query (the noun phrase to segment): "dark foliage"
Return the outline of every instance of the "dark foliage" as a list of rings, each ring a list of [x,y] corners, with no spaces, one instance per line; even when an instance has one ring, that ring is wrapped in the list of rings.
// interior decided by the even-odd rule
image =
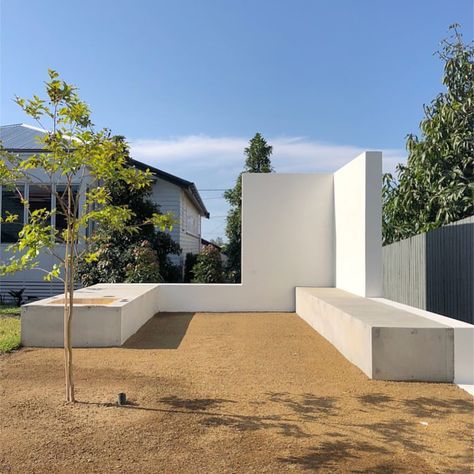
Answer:
[[[411,134],[407,138],[408,161],[406,165],[398,165],[396,178],[389,174],[384,175],[383,196],[383,238],[385,245],[417,234],[431,230],[474,214],[474,43],[464,44],[457,25],[452,25],[453,37],[442,42],[442,49],[437,54],[444,62],[444,70],[443,83],[446,87],[446,91],[441,93],[428,105],[424,107],[425,116],[420,124],[421,137]]]
[[[84,259],[80,259],[77,266],[77,273],[82,284],[88,286],[96,283],[153,282],[153,281],[178,282],[181,281],[181,269],[172,263],[170,255],[179,255],[182,252],[179,246],[171,237],[169,233],[158,231],[150,224],[140,225],[153,215],[153,213],[159,212],[159,207],[149,199],[150,188],[131,189],[122,181],[106,183],[110,190],[112,201],[115,205],[127,205],[135,213],[129,225],[140,225],[140,231],[135,233],[125,231],[112,233],[106,228],[97,229],[91,243],[91,251],[98,252],[98,260],[90,262]],[[118,137],[119,140],[124,138]]]
[[[218,249],[211,245],[209,245],[204,247],[200,254],[197,257],[197,261],[192,270],[193,276],[192,283],[222,283],[224,280],[224,270],[220,253]]]
[[[241,216],[242,194],[242,173],[238,176],[235,187],[225,192],[225,199],[230,203],[230,209],[227,217],[226,232],[228,243],[225,248],[225,252],[228,258],[226,270],[230,281],[237,283],[241,281]],[[270,157],[272,153],[272,146],[268,145],[266,141],[259,132],[250,140],[249,146],[244,150],[246,157],[243,173],[268,173],[273,171],[271,164]]]

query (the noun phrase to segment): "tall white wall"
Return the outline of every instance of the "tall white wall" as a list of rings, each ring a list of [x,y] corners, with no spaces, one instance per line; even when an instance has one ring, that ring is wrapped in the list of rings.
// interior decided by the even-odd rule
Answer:
[[[329,174],[245,174],[243,180],[242,236],[242,282],[254,301],[264,300],[268,309],[294,310],[295,286],[335,286],[335,271],[333,177]]]
[[[334,212],[333,174],[244,174],[243,179],[242,231],[242,283],[238,285],[198,285],[168,284],[160,285],[160,311],[293,311],[295,307],[295,286],[335,286]]]
[[[382,296],[381,192],[382,180],[382,153],[370,151],[363,153],[340,169],[334,175],[335,232],[336,244],[336,287],[362,296],[373,297]]]

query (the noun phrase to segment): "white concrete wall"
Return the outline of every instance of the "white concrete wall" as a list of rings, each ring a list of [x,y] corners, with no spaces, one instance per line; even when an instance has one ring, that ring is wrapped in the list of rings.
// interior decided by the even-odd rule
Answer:
[[[470,386],[470,393],[474,394],[474,325],[447,317],[383,298],[373,298],[377,301],[412,313],[442,324],[453,329],[454,333],[454,382],[460,385]]]
[[[243,179],[242,233],[242,285],[168,284],[160,285],[160,311],[293,311],[295,307],[294,286],[335,286],[333,174],[244,174]]]
[[[154,315],[158,313],[159,309],[159,284],[121,284],[119,285],[107,285],[105,288],[117,293],[129,300],[122,308],[121,317],[121,344],[125,343],[128,338],[134,334]],[[100,284],[95,287],[105,287]],[[130,290],[135,290],[132,294]]]
[[[382,250],[381,225],[382,152],[365,152],[334,173],[334,187],[336,242],[336,287],[366,297],[376,297],[382,295]]]
[[[371,378],[382,380],[407,380],[452,382],[455,376],[454,363],[454,332],[451,327],[433,320],[379,302],[358,296],[336,288],[296,288],[296,313],[331,343],[351,362],[357,366]]]
[[[75,300],[85,298],[90,301],[86,304],[76,303],[72,321],[72,342],[74,347],[97,347],[120,346],[154,315],[158,312],[159,299],[159,284],[99,284],[75,291]],[[21,342],[23,346],[59,347],[63,346],[63,331],[64,325],[62,305],[52,303],[58,298],[50,298],[22,306]],[[112,303],[102,304],[101,299],[114,299]]]
[[[277,309],[292,311],[295,306],[294,286],[334,286],[335,279],[333,178],[331,174],[244,174],[243,179],[242,236],[242,283],[247,293],[257,304],[264,299],[264,307],[270,310]]]

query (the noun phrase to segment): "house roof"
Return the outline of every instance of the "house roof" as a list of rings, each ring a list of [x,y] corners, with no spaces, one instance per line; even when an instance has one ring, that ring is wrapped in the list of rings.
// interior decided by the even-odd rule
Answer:
[[[43,144],[38,143],[37,137],[47,132],[43,129],[21,123],[15,124],[0,126],[0,140],[3,147],[10,152],[25,153],[45,152]],[[144,170],[148,169],[156,176],[164,180],[172,183],[182,188],[188,197],[193,203],[199,211],[202,216],[209,218],[210,215],[194,183],[181,178],[136,160],[132,159],[132,163],[139,169]]]
[[[205,206],[199,193],[194,183],[186,180],[141,162],[131,158],[131,162],[139,169],[144,170],[149,169],[151,173],[157,177],[174,184],[182,188],[188,197],[193,203],[199,211],[202,216],[209,218],[210,214]]]
[[[201,238],[201,243],[204,247],[205,246],[211,245],[212,246],[221,252],[222,252],[222,250],[221,246],[220,246],[215,243],[203,238]]]
[[[40,128],[20,123],[19,124],[15,124],[0,126],[0,140],[4,148],[12,152],[21,152],[25,153],[30,152],[34,152],[44,149],[44,145],[38,142],[37,137],[47,132]]]

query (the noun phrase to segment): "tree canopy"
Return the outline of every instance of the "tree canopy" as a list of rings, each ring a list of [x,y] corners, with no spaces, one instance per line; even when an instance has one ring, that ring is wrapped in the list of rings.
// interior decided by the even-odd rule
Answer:
[[[242,194],[242,173],[268,173],[273,172],[270,157],[273,150],[260,133],[258,133],[249,141],[249,146],[244,149],[246,158],[243,172],[239,174],[234,188],[227,190],[224,195],[225,199],[230,203],[230,209],[227,216],[226,233],[229,242],[226,247],[226,255],[228,256],[227,267],[230,279],[235,282],[240,282],[241,278],[241,216]]]
[[[139,189],[130,188],[124,180],[116,179],[102,183],[108,188],[112,201],[115,205],[126,206],[131,210],[132,216],[129,221],[129,225],[140,226],[140,232],[130,232],[125,228],[120,231],[113,231],[105,225],[97,228],[89,250],[97,256],[93,261],[84,256],[78,260],[77,270],[79,279],[84,286],[88,286],[98,283],[121,283],[126,282],[135,283],[158,282],[176,282],[181,280],[181,270],[171,262],[170,255],[179,255],[181,251],[180,247],[171,237],[170,233],[157,230],[152,223],[141,224],[148,221],[152,216],[160,213],[160,207],[150,200],[151,183]],[[123,136],[115,139],[124,142]],[[128,147],[125,148],[129,161]]]
[[[430,230],[474,214],[474,185],[473,181],[474,161],[474,50],[473,43],[465,44],[457,24],[449,27],[453,33],[451,37],[442,41],[442,48],[437,54],[444,63],[443,83],[446,87],[445,91],[437,95],[429,105],[424,106],[424,117],[420,124],[420,136],[409,134],[406,142],[408,157],[406,165],[398,164],[395,178],[390,174],[384,174],[383,197],[383,242],[387,244]]]

